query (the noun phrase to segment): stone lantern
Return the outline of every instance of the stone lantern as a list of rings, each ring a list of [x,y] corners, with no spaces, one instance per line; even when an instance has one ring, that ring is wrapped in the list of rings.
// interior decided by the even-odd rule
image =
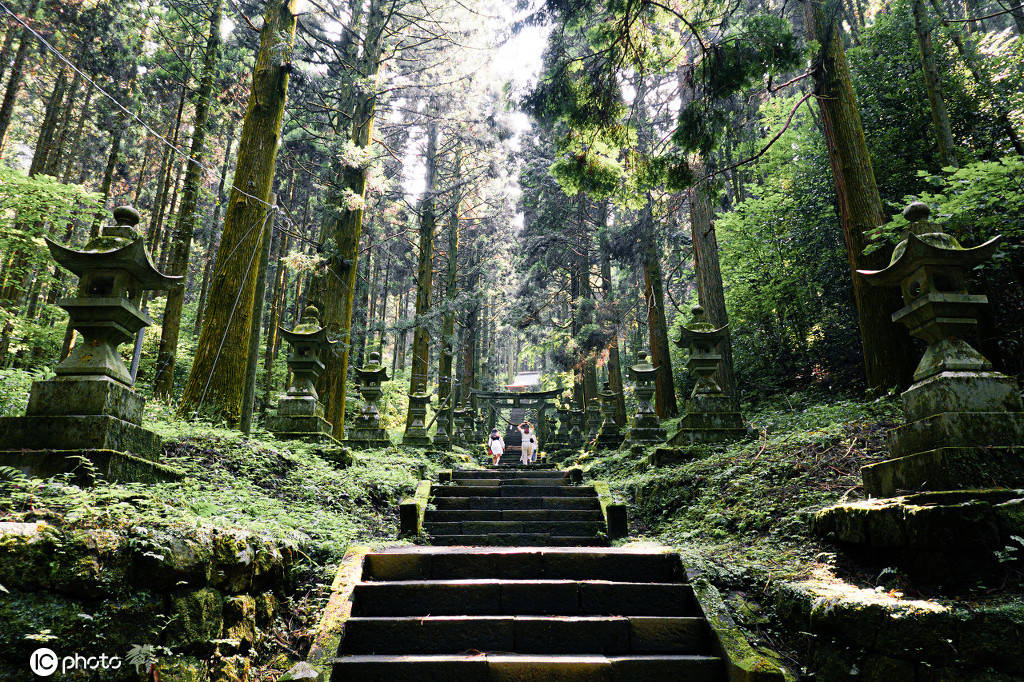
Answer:
[[[467,410],[461,403],[452,410],[453,420],[452,445],[463,446],[468,444],[466,419],[467,417]]]
[[[991,363],[965,340],[977,324],[979,308],[988,302],[985,296],[969,294],[965,283],[968,270],[993,256],[999,237],[973,248],[963,248],[957,240],[929,222],[929,208],[917,201],[903,211],[911,226],[895,249],[889,266],[879,271],[858,271],[873,286],[900,286],[905,305],[891,316],[928,344],[914,375],[915,383],[901,394],[907,423],[888,432],[890,459],[860,469],[868,499],[836,504],[818,512],[809,520],[812,531],[858,549],[861,554],[897,567],[912,580],[947,586],[1004,581],[1014,564],[1005,564],[1001,554],[1024,534],[1024,494],[1018,488],[1024,487],[1024,413],[1017,381],[992,369]]]
[[[588,443],[593,441],[597,436],[602,424],[601,405],[601,401],[599,397],[595,396],[588,401],[585,417],[586,427],[586,438]]]
[[[637,399],[637,409],[627,435],[628,441],[632,444],[644,445],[664,442],[666,438],[665,430],[660,426],[660,421],[651,402],[655,392],[655,382],[657,375],[661,368],[652,366],[648,361],[648,355],[642,351],[638,356],[637,363],[629,368],[629,375],[635,382],[634,393]]]
[[[551,435],[547,446],[552,449],[567,446],[569,442],[569,434],[571,429],[570,420],[570,407],[557,406],[555,410],[558,422],[557,427]]]
[[[623,437],[615,418],[618,397],[619,393],[611,390],[607,380],[603,385],[603,390],[599,395],[601,402],[601,410],[603,418],[595,443],[595,449],[617,449],[622,445]]]
[[[873,286],[900,286],[905,306],[892,315],[892,319],[907,326],[912,334],[929,344],[913,376],[915,383],[901,395],[908,423],[889,432],[889,447],[894,459],[863,467],[864,488],[874,496],[888,496],[901,489],[942,490],[969,487],[989,487],[994,480],[1006,485],[1024,485],[1024,464],[1020,461],[1024,442],[1024,416],[1018,384],[1011,377],[992,371],[992,364],[965,340],[974,330],[980,310],[988,298],[967,292],[966,275],[971,268],[990,259],[997,249],[1000,236],[974,248],[963,248],[958,241],[928,221],[930,210],[926,204],[916,201],[903,211],[910,226],[903,240],[896,246],[889,266],[879,271],[858,271]],[[991,447],[1010,447],[1010,452],[1000,455],[984,450]]]
[[[380,352],[374,351],[369,354],[367,363],[363,367],[355,369],[359,382],[358,388],[364,404],[358,415],[355,416],[354,425],[349,431],[345,443],[354,447],[374,448],[391,446],[392,444],[385,429],[381,428],[379,408],[377,404],[382,394],[382,383],[389,380],[387,369],[380,363]]]
[[[332,425],[324,417],[324,411],[314,384],[326,367],[321,359],[322,352],[330,352],[333,343],[328,340],[326,331],[319,323],[319,311],[314,306],[307,306],[295,328],[291,330],[280,328],[281,334],[291,347],[286,361],[293,377],[285,395],[280,398],[276,415],[266,418],[266,428],[279,438],[292,439],[335,441],[331,435]]]
[[[422,383],[417,383],[415,392],[408,394],[409,400],[408,417],[402,443],[406,445],[421,446],[431,446],[431,441],[426,428],[427,407],[431,401],[432,396],[426,391],[426,386]]]
[[[46,240],[47,247],[58,264],[79,276],[77,295],[59,300],[57,304],[69,313],[69,326],[80,334],[80,339],[67,358],[55,367],[55,379],[32,382],[26,416],[0,419],[0,449],[26,452],[3,453],[0,464],[10,465],[34,475],[52,475],[71,468],[69,457],[85,454],[108,479],[135,480],[162,478],[174,473],[154,463],[160,455],[161,441],[157,435],[141,426],[145,401],[133,388],[133,379],[117,347],[136,338],[137,332],[154,322],[139,308],[143,290],[168,290],[182,279],[158,273],[145,248],[144,241],[136,230],[140,215],[128,206],[113,210],[115,225],[107,226],[80,251]],[[49,454],[28,451],[56,451]]]
[[[692,308],[692,317],[689,323],[681,329],[680,338],[675,342],[678,346],[688,349],[689,357],[686,367],[695,377],[695,386],[686,404],[686,412],[680,422],[679,430],[670,440],[671,445],[687,445],[697,443],[719,443],[742,438],[746,432],[735,398],[727,394],[714,378],[723,359],[720,349],[722,343],[728,342],[727,325],[716,329],[707,319],[704,310],[700,305]]]

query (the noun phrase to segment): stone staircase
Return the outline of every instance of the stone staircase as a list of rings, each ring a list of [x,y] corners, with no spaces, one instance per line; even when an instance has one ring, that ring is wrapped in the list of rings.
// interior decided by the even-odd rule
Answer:
[[[423,528],[435,545],[532,546],[581,546],[608,545],[607,531],[599,500],[593,486],[570,485],[561,472],[548,465],[523,466],[516,463],[479,470],[453,470],[450,482],[432,487],[431,507],[425,513]]]
[[[590,548],[480,548],[408,547],[368,554],[364,560],[361,580],[353,587],[351,612],[333,669],[332,682],[355,679],[360,682],[525,680],[541,682],[559,680],[722,682],[727,679],[725,662],[717,655],[712,634],[676,554]]]

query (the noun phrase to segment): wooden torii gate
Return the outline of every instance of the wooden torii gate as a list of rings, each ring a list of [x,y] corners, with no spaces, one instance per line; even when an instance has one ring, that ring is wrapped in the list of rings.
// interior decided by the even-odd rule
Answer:
[[[556,389],[535,392],[499,391],[483,391],[474,389],[470,392],[476,399],[481,408],[486,409],[487,428],[488,432],[496,426],[498,410],[502,408],[527,408],[537,410],[537,422],[535,426],[539,438],[542,444],[547,440],[548,431],[546,411],[552,407],[550,401],[560,394],[562,390]]]

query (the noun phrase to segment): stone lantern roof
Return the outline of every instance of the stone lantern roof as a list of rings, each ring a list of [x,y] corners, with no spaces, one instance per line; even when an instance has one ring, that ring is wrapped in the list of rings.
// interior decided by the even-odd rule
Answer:
[[[693,307],[691,321],[680,328],[680,337],[676,342],[679,347],[686,347],[696,342],[705,341],[711,350],[727,337],[728,324],[716,329],[708,320],[704,308],[698,305]]]
[[[280,328],[281,333],[290,344],[307,343],[330,345],[326,330],[319,324],[319,312],[315,306],[307,306],[304,310],[298,324],[291,330]]]
[[[102,227],[98,236],[87,243],[83,250],[73,249],[44,238],[52,256],[57,263],[80,277],[86,273],[107,270],[119,270],[127,272],[134,278],[142,290],[166,290],[183,280],[181,276],[169,276],[158,271],[146,250],[144,241],[135,228],[139,221],[139,214],[134,208],[123,206],[113,210],[116,225]]]
[[[648,360],[648,355],[645,351],[637,354],[637,363],[629,368],[631,373],[636,379],[644,381],[653,381],[655,376],[659,371],[661,367],[654,367]]]

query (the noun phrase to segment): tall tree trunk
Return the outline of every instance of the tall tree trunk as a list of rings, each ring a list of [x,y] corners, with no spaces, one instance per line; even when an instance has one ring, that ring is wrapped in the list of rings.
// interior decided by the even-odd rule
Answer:
[[[931,37],[931,26],[923,0],[913,0],[913,12],[916,32],[926,86],[940,157],[944,166],[959,167],[947,109],[943,98],[939,73],[936,63]]]
[[[354,337],[354,346],[355,350],[354,357],[355,367],[363,366],[368,330],[371,323],[369,307],[369,291],[371,287],[370,279],[373,267],[372,256],[373,235],[371,234],[368,246],[365,255],[362,268],[363,276],[357,277],[356,292],[356,303],[361,314],[362,324],[356,330]]]
[[[272,378],[273,363],[277,356],[279,336],[278,327],[281,322],[281,314],[284,304],[284,289],[285,269],[282,261],[287,252],[290,238],[287,233],[282,232],[279,236],[277,254],[274,260],[276,264],[275,268],[270,315],[267,326],[264,362],[263,413],[265,414],[270,404],[273,383]]]
[[[661,419],[677,416],[678,412],[669,348],[668,330],[665,312],[662,273],[654,227],[652,198],[648,195],[646,204],[640,215],[640,231],[643,247],[643,258],[644,288],[647,311],[648,334],[650,346],[651,365],[662,368],[656,376],[655,387],[655,409]]]
[[[454,400],[453,389],[453,355],[455,331],[455,313],[454,308],[457,290],[459,239],[459,230],[461,195],[460,191],[462,152],[459,147],[455,152],[453,178],[455,189],[451,201],[448,224],[447,265],[445,283],[445,305],[446,309],[443,319],[441,345],[438,374],[438,409],[443,411],[444,419],[438,418],[438,429],[440,432],[442,424],[450,439],[452,433]]]
[[[413,338],[409,393],[413,394],[427,391],[428,382],[430,333],[427,327],[426,317],[429,313],[432,289],[433,259],[434,246],[433,242],[436,219],[435,211],[438,156],[438,124],[432,123],[428,130],[426,153],[426,180],[424,194],[420,209],[419,234],[419,248],[417,272],[415,313],[416,317]],[[407,413],[406,430],[410,427],[413,421],[413,414],[411,410]]]
[[[43,173],[50,176],[56,176],[62,160],[65,146],[69,135],[79,87],[81,83],[82,77],[79,71],[75,71],[66,100],[61,106],[62,110],[59,123],[55,131],[52,147],[48,155],[43,169]]]
[[[296,25],[295,8],[299,0],[268,0],[248,105],[239,144],[237,167],[227,209],[217,260],[208,295],[209,301],[194,360],[179,410],[184,416],[202,411],[226,418],[230,422],[237,420],[240,411],[250,329],[253,322],[251,316],[262,233],[260,227],[270,216],[270,200],[282,119],[286,100]]]
[[[909,383],[915,362],[913,346],[906,331],[891,321],[891,313],[901,306],[899,293],[891,288],[872,287],[855,272],[859,269],[879,269],[887,263],[888,257],[880,249],[869,255],[863,254],[869,235],[886,221],[872,168],[857,104],[837,23],[821,0],[805,0],[806,22],[810,38],[818,40],[822,47],[814,68],[815,92],[819,103],[852,278],[854,300],[856,304],[868,387],[880,389]]]
[[[695,272],[699,303],[704,308],[709,322],[718,327],[727,326],[728,320],[719,257],[719,252],[713,219],[713,209],[709,187],[703,182],[690,189],[690,213]],[[727,332],[720,349],[723,359],[716,374],[717,381],[728,394],[737,395],[731,341],[731,334]],[[696,175],[703,175],[703,160],[699,160],[693,164]]]
[[[166,164],[162,166],[160,180],[160,187],[155,201],[150,228],[150,252],[154,254],[162,242],[164,220],[172,193],[176,191],[178,180],[176,175],[172,185],[172,176],[180,166],[176,161],[178,157],[171,147],[167,147],[165,156]],[[187,90],[187,85],[183,85],[180,92],[176,114],[169,137],[172,146],[177,148]]]
[[[77,123],[68,148],[67,159],[64,171],[61,178],[61,182],[66,184],[69,181],[78,151],[85,124],[89,117],[89,109],[95,90],[90,84],[86,91],[86,96],[81,108]]]
[[[107,212],[107,204],[109,200],[114,174],[121,149],[124,130],[128,125],[126,117],[117,117],[115,125],[111,134],[110,147],[100,189],[100,193],[102,197],[101,208],[97,213],[90,227],[90,240],[98,237],[101,224]]]
[[[17,96],[21,86],[24,64],[36,39],[28,29],[22,29],[20,34],[18,51],[15,56],[7,86],[0,108],[0,158],[2,158],[5,146],[6,137],[12,118]],[[32,0],[25,12],[23,18],[29,21],[34,17],[40,0]],[[9,31],[13,33],[13,26]]]
[[[67,89],[66,70],[61,68],[56,77],[54,87],[48,100],[43,120],[40,128],[29,171],[30,177],[45,171],[47,165],[47,161],[53,148],[54,140],[60,118],[61,109]]]
[[[621,311],[612,296],[611,248],[606,230],[607,226],[608,205],[606,201],[601,203],[601,212],[599,220],[599,244],[601,267],[602,294],[604,304],[610,308],[609,313],[612,317],[612,339],[608,347],[608,358],[607,369],[609,389],[617,394],[615,408],[615,422],[621,427],[625,426],[627,417],[626,413],[618,338],[619,334],[618,323],[621,319]]]
[[[205,159],[205,141],[209,120],[210,100],[220,54],[222,6],[221,0],[213,0],[200,84],[196,97],[191,146],[185,177],[181,203],[177,216],[172,250],[168,262],[168,273],[174,275],[183,275],[187,272],[192,242],[197,223],[196,211],[203,177],[203,166]],[[154,382],[154,395],[168,397],[172,390],[176,353],[181,324],[181,317],[184,299],[184,286],[177,286],[168,291],[161,332]]]
[[[221,213],[226,200],[224,192],[234,139],[234,122],[229,128],[227,137],[228,141],[220,173],[213,218],[210,224],[210,233],[207,239],[207,254],[204,260],[204,267],[199,299],[198,298],[193,334],[197,339],[201,332],[201,327],[205,311],[209,285],[209,279],[215,258],[212,256],[219,248],[221,228],[220,221]]]
[[[328,332],[341,341],[341,350],[327,358],[325,371],[322,376],[320,394],[324,402],[326,418],[333,424],[333,434],[340,439],[344,433],[347,376],[352,343],[351,331],[359,247],[363,224],[362,202],[365,198],[367,171],[365,167],[345,166],[335,174],[334,215],[328,233],[334,242],[335,252],[328,267],[334,274],[317,282],[318,296],[323,313],[323,323]],[[367,29],[363,42],[363,54],[358,66],[361,79],[375,80],[381,64],[385,37],[384,29],[391,15],[385,11],[386,0],[371,0]],[[375,82],[367,91],[353,92],[354,106],[350,139],[357,148],[365,149],[371,144],[377,97]],[[353,207],[348,203],[351,197],[358,197],[358,205]]]

